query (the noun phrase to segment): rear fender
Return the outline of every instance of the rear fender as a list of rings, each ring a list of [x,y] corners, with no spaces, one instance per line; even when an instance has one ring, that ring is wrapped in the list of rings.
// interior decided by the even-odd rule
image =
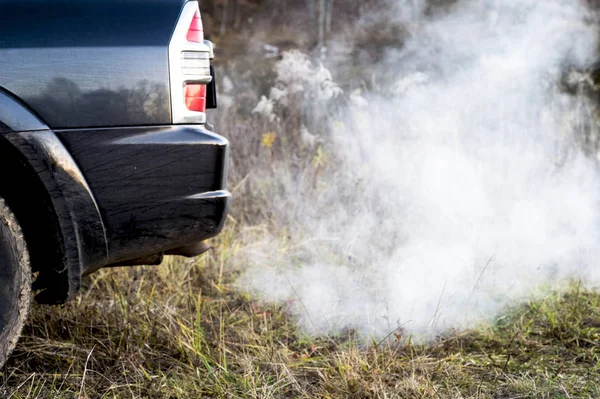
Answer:
[[[22,154],[28,165],[37,175],[48,192],[57,216],[64,247],[65,265],[69,281],[69,294],[75,292],[79,287],[82,276],[106,264],[108,256],[106,235],[100,212],[89,187],[76,163],[54,132],[32,112],[17,99],[9,93],[0,89],[0,134]]]

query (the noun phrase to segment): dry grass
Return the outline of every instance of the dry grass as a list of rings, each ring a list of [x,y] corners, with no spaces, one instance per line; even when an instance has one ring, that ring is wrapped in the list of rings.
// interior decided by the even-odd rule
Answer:
[[[197,259],[183,261],[171,258],[160,267],[105,270],[92,277],[81,295],[62,307],[35,306],[18,347],[0,374],[0,396],[19,398],[192,398],[208,397],[289,398],[405,398],[420,397],[443,398],[483,398],[600,397],[600,295],[584,291],[576,284],[567,294],[549,294],[547,298],[510,309],[493,323],[464,333],[450,335],[428,345],[398,344],[392,340],[378,345],[363,346],[351,333],[333,337],[310,338],[298,330],[282,305],[262,304],[235,290],[233,284],[242,265],[236,264],[236,253],[251,242],[242,242],[241,228],[232,222],[215,243],[215,250]]]
[[[343,335],[313,338],[299,330],[283,304],[263,304],[237,290],[233,284],[244,265],[237,253],[261,238],[261,228],[249,229],[231,220],[222,234],[213,242],[215,249],[195,260],[168,259],[162,266],[103,270],[88,279],[80,295],[62,307],[34,306],[23,335],[9,362],[0,371],[0,397],[23,398],[438,398],[575,398],[600,397],[600,294],[583,290],[576,284],[565,294],[549,293],[546,298],[510,309],[494,321],[467,332],[451,334],[427,345],[395,342],[395,336],[383,343],[364,346],[350,331]],[[280,123],[267,122],[249,113],[262,94],[267,94],[273,85],[273,61],[241,52],[239,65],[220,67],[224,75],[239,77],[233,90],[234,107],[216,116],[216,124],[233,142],[231,175],[237,196],[234,206],[235,217],[248,223],[274,222],[260,200],[278,190],[278,182],[266,182],[252,176],[268,175],[277,160],[290,170],[305,171],[316,182],[315,161],[320,153],[320,146],[302,148],[299,141],[300,111],[291,107],[282,111]],[[235,46],[217,38],[213,39],[225,49],[247,48],[248,39],[238,41]],[[328,137],[324,124],[314,123],[313,133]],[[268,149],[261,140],[268,131],[276,134]]]

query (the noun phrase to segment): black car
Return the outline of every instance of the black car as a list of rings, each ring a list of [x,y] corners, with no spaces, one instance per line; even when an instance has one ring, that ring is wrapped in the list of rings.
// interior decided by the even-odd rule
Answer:
[[[0,0],[0,365],[4,363],[19,334],[27,312],[32,288],[39,303],[60,304],[79,288],[82,277],[105,266],[159,264],[164,254],[195,256],[206,250],[205,240],[218,234],[223,226],[230,199],[226,186],[228,142],[206,122],[206,108],[216,108],[212,44],[205,40],[197,1],[161,0]]]

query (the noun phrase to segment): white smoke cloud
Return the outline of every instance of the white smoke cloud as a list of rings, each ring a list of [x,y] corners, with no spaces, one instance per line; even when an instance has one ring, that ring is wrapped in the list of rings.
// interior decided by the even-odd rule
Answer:
[[[289,301],[291,310],[308,333],[330,333],[346,328],[358,329],[362,334],[383,337],[399,326],[425,339],[446,330],[466,328],[483,319],[490,319],[512,301],[535,295],[540,287],[563,284],[570,278],[580,278],[592,286],[600,282],[600,180],[595,161],[584,157],[573,145],[576,126],[572,122],[582,120],[585,101],[559,91],[557,83],[565,69],[586,67],[595,55],[597,33],[585,22],[586,8],[575,0],[514,0],[460,2],[446,15],[425,18],[421,1],[398,8],[399,19],[416,18],[419,24],[401,50],[391,51],[379,67],[394,79],[377,92],[352,94],[334,139],[338,170],[325,182],[317,196],[305,197],[301,188],[289,189],[284,208],[308,234],[305,239],[278,252],[271,241],[247,253],[250,264],[239,284],[268,301]],[[278,68],[278,76],[297,75],[300,67],[308,74],[315,71],[301,56],[297,65],[289,55]],[[405,8],[418,4],[418,16]],[[328,83],[332,77],[319,66]]]

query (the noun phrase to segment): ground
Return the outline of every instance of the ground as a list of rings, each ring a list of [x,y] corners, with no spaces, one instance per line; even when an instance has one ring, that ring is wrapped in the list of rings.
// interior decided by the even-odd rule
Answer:
[[[284,306],[257,302],[233,287],[241,266],[236,264],[236,253],[242,245],[235,223],[230,223],[224,233],[213,242],[215,249],[197,259],[185,260],[170,258],[162,266],[104,270],[88,279],[81,295],[62,307],[34,306],[19,345],[5,368],[0,371],[0,394],[12,398],[292,398],[541,398],[584,398],[600,396],[600,294],[583,289],[576,281],[566,293],[548,293],[546,297],[507,309],[500,317],[465,332],[451,332],[429,344],[398,343],[399,336],[393,334],[385,341],[364,344],[350,331],[327,337],[311,338],[298,329]]]

